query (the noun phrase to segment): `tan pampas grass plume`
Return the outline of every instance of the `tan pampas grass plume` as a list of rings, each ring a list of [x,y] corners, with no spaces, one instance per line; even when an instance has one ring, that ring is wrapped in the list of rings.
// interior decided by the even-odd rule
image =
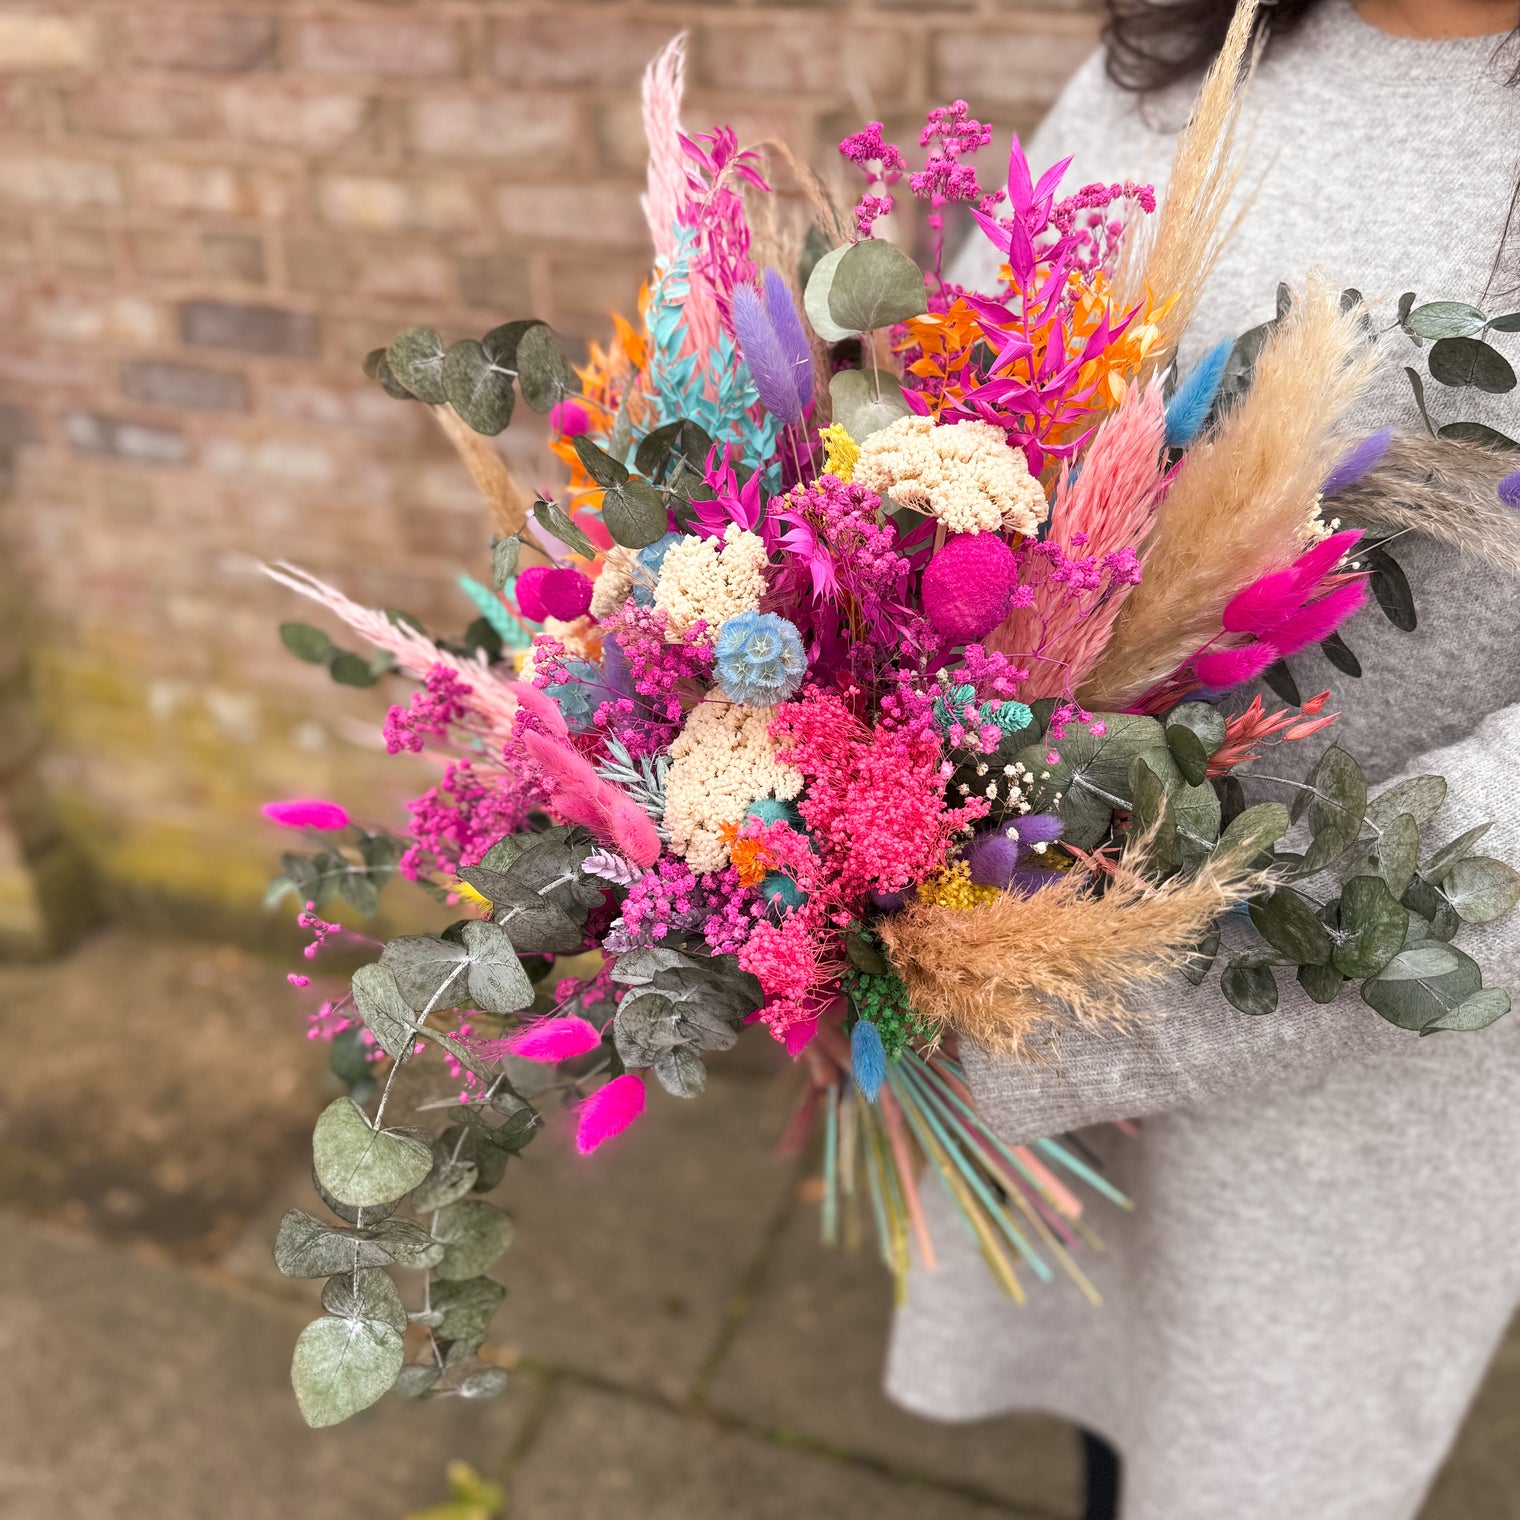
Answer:
[[[1222,911],[1268,887],[1271,875],[1250,868],[1246,854],[1232,853],[1210,857],[1196,876],[1155,883],[1141,875],[1145,840],[1118,864],[1103,896],[1093,895],[1082,872],[1068,872],[1061,880],[1026,897],[1006,892],[990,903],[967,911],[917,900],[879,927],[893,966],[904,981],[917,1011],[952,1027],[986,1050],[1017,1057],[1033,1057],[1066,1026],[1126,1028],[1137,1018],[1128,1000],[1136,993],[1178,973]]]
[[[1251,388],[1208,438],[1193,447],[1158,510],[1143,553],[1143,579],[1120,609],[1112,638],[1078,696],[1093,709],[1116,710],[1126,707],[1220,633],[1223,607],[1237,591],[1266,572],[1287,565],[1305,547],[1318,490],[1346,444],[1336,426],[1363,389],[1374,366],[1357,311],[1342,312],[1337,291],[1316,280],[1294,295],[1292,307],[1258,359]]]
[[[1170,306],[1153,318],[1160,337],[1148,354],[1143,379],[1165,367],[1193,316],[1199,298],[1230,230],[1224,217],[1240,174],[1235,141],[1252,61],[1248,59],[1259,0],[1241,0],[1222,48],[1204,81],[1176,147],[1166,190],[1156,216],[1132,228],[1133,241],[1127,245],[1116,280],[1116,310],[1126,310],[1151,298],[1160,303],[1172,297]]]
[[[1354,524],[1419,533],[1451,546],[1466,556],[1492,564],[1510,576],[1520,577],[1520,514],[1499,500],[1498,483],[1514,470],[1515,455],[1483,446],[1416,435],[1393,438],[1381,462],[1357,483],[1334,497],[1334,512]]]

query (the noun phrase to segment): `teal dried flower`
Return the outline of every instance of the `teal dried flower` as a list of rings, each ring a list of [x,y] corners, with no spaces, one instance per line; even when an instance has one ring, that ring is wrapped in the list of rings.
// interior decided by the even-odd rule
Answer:
[[[799,631],[791,622],[773,613],[741,612],[722,623],[715,645],[715,673],[725,694],[734,702],[756,706],[773,706],[789,698],[799,687],[808,664]]]

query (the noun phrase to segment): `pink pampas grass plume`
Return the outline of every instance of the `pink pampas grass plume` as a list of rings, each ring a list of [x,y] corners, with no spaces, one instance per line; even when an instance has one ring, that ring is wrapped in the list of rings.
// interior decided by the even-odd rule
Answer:
[[[580,1106],[576,1140],[577,1151],[587,1156],[632,1125],[644,1111],[647,1096],[644,1082],[633,1074],[624,1074],[608,1082]]]
[[[657,257],[670,257],[676,246],[675,225],[682,201],[688,193],[684,151],[681,144],[681,114],[686,56],[686,36],[683,32],[671,40],[648,65],[643,76],[642,97],[643,124],[648,147],[647,189],[641,200]]]
[[[344,829],[350,821],[348,813],[340,805],[317,799],[300,799],[283,802],[265,803],[261,809],[263,815],[280,826],[295,829],[315,829],[325,831],[334,831]]]
[[[601,1035],[596,1026],[575,1014],[536,1020],[504,1039],[491,1042],[489,1049],[483,1052],[492,1055],[513,1055],[530,1061],[555,1064],[587,1053],[601,1045]]]

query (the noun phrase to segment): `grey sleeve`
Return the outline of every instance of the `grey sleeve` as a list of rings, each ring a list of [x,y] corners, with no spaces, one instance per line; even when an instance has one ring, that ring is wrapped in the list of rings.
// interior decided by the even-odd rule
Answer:
[[[1256,1017],[1241,1014],[1222,998],[1214,978],[1196,990],[1180,980],[1147,998],[1139,1025],[1125,1034],[1070,1030],[1062,1034],[1056,1057],[1043,1066],[996,1057],[971,1047],[963,1051],[969,1081],[982,1113],[1005,1140],[1016,1143],[1084,1126],[1194,1105],[1350,1060],[1411,1053],[1420,1037],[1387,1023],[1349,990],[1330,1005],[1313,1004],[1293,979],[1279,977],[1280,1003],[1274,1014]],[[1403,774],[1437,773],[1449,782],[1448,801],[1432,828],[1443,841],[1487,820],[1494,824],[1480,851],[1514,864],[1520,861],[1520,707],[1510,706],[1494,713],[1466,738],[1418,757]],[[1520,913],[1519,908],[1495,923],[1463,929],[1456,942],[1483,967],[1485,983],[1520,992]],[[1435,1037],[1483,1039],[1482,1032]]]

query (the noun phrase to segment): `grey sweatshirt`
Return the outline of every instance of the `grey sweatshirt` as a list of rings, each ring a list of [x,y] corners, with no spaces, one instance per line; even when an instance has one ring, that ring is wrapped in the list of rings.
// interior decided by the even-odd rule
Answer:
[[[967,1053],[981,1111],[1013,1142],[1126,1117],[1142,1118],[1138,1140],[1103,1126],[1084,1135],[1137,1205],[1130,1215],[1098,1205],[1090,1215],[1109,1248],[1086,1262],[1107,1303],[1092,1310],[1067,1283],[1036,1290],[1022,1310],[1003,1297],[937,1188],[925,1192],[944,1259],[935,1273],[916,1271],[894,1329],[887,1383],[897,1401],[926,1415],[963,1421],[1023,1407],[1050,1410],[1109,1436],[1126,1456],[1124,1520],[1400,1520],[1415,1514],[1520,1294],[1520,1011],[1482,1032],[1419,1038],[1388,1025],[1353,995],[1321,1008],[1287,980],[1277,1012],[1258,1019],[1236,1013],[1211,985],[1196,991],[1180,983],[1149,1006],[1153,1018],[1127,1037],[1067,1032],[1056,1064],[1033,1067]],[[1301,279],[1311,266],[1392,306],[1402,290],[1513,311],[1520,303],[1484,295],[1520,165],[1520,90],[1505,89],[1493,39],[1422,44],[1374,31],[1341,0],[1329,0],[1269,53],[1251,86],[1245,216],[1211,283],[1183,359],[1270,316],[1277,281]],[[1422,537],[1398,546],[1421,613],[1416,633],[1397,633],[1373,608],[1345,630],[1367,673],[1352,682],[1312,652],[1296,661],[1304,692],[1332,685],[1343,717],[1332,732],[1378,783],[1433,770],[1452,782],[1436,840],[1494,819],[1485,851],[1520,864],[1520,586]],[[1170,92],[1142,116],[1092,58],[1075,77],[1030,149],[1035,170],[1075,150],[1068,189],[1096,179],[1162,179],[1192,90]],[[1401,368],[1411,356],[1398,334],[1358,426],[1420,427]],[[1520,1004],[1520,913],[1458,939]],[[1473,417],[1517,435],[1520,400],[1492,397],[1486,410],[1432,386],[1437,421]],[[986,262],[959,277],[988,285]]]

